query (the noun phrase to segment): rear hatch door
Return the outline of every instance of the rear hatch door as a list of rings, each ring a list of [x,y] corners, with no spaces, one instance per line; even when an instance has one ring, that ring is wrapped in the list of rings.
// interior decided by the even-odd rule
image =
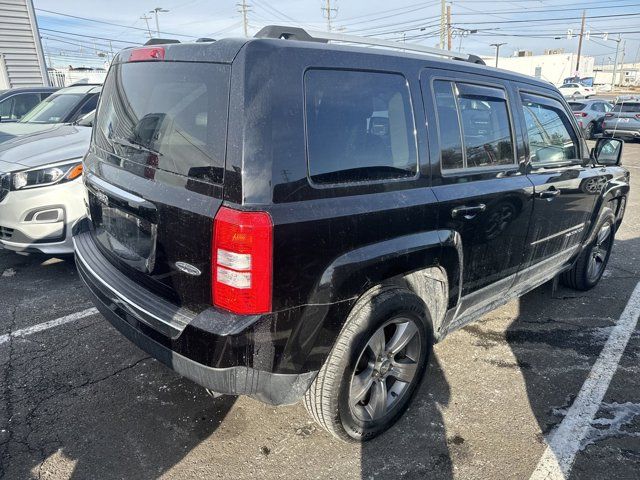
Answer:
[[[629,130],[640,131],[640,103],[636,102],[626,102],[622,103],[616,104],[611,112],[605,118],[607,129]]]
[[[132,279],[171,302],[198,312],[211,303],[211,243],[213,218],[221,204],[226,138],[230,65],[217,63],[170,61],[141,61],[113,65],[106,80],[98,109],[91,147],[85,162],[85,180],[92,235],[96,244],[110,262]]]

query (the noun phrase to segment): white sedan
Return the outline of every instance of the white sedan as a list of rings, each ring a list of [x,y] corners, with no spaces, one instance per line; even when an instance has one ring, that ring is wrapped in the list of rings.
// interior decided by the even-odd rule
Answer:
[[[559,86],[559,90],[565,98],[569,98],[574,100],[578,98],[588,98],[595,94],[595,89],[591,87],[587,87],[583,85],[576,83],[570,83]]]

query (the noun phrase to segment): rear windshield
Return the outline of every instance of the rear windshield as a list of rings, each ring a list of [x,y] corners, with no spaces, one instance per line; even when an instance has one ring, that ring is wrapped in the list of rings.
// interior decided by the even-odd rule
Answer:
[[[623,103],[614,105],[612,112],[613,111],[614,112],[631,113],[640,112],[640,103]]]
[[[163,62],[142,62],[116,65],[111,68],[104,86],[98,112],[94,137],[94,144],[101,149],[134,162],[213,183],[221,183],[223,174],[227,118],[229,67],[225,65],[205,63]]]
[[[573,112],[574,111],[580,111],[584,109],[586,105],[583,103],[577,103],[571,102],[569,104]]]

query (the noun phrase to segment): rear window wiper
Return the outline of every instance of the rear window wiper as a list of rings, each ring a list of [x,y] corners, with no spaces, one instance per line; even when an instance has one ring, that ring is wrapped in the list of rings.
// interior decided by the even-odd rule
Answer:
[[[120,137],[111,137],[110,139],[111,141],[120,145],[128,147],[149,153],[159,156],[162,156],[163,154],[157,151],[137,143],[131,142],[130,140]]]

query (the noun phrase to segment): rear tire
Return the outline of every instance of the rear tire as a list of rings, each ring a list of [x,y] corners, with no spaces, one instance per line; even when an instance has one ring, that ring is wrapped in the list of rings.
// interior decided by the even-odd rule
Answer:
[[[349,442],[363,442],[371,439],[388,429],[402,416],[420,383],[426,367],[433,343],[430,316],[422,300],[410,291],[398,288],[380,288],[364,296],[352,310],[325,363],[305,395],[304,402],[308,412],[320,426],[337,438]]]
[[[585,291],[594,287],[598,284],[607,265],[613,245],[615,232],[615,216],[608,207],[598,223],[595,231],[598,232],[595,237],[588,246],[584,248],[573,267],[562,274],[561,279],[562,283],[566,286],[578,290]]]
[[[593,139],[593,137],[595,126],[593,122],[590,122],[585,129],[585,137],[588,141],[589,140]]]

